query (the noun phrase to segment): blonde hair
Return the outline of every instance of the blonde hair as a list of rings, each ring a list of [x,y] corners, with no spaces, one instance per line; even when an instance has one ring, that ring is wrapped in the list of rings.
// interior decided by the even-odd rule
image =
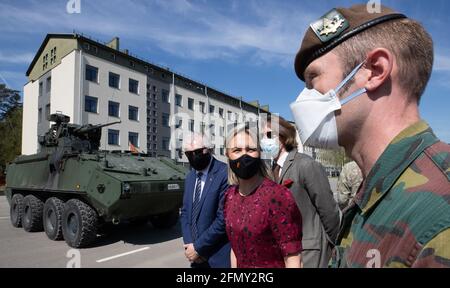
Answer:
[[[227,137],[225,141],[226,154],[229,159],[228,152],[231,140],[237,135],[241,133],[245,133],[250,136],[255,143],[256,143],[258,152],[261,153],[261,150],[259,140],[259,136],[257,127],[254,129],[250,128],[248,124],[242,124],[235,126],[228,132]],[[259,167],[259,171],[260,175],[264,177],[264,178],[273,179],[270,171],[264,162],[260,157]],[[230,166],[228,160],[228,181],[229,185],[239,185],[239,178],[232,170]]]

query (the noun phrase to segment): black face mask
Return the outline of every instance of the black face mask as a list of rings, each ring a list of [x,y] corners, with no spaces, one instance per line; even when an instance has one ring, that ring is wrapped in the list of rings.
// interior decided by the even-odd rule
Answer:
[[[202,148],[194,151],[186,152],[186,157],[187,157],[192,168],[198,171],[204,170],[209,164],[211,160],[211,155],[209,152],[205,154],[203,152],[205,149]]]
[[[229,160],[230,167],[233,172],[240,178],[246,180],[250,179],[258,173],[260,165],[260,158],[255,158],[246,154],[241,157],[235,160]]]

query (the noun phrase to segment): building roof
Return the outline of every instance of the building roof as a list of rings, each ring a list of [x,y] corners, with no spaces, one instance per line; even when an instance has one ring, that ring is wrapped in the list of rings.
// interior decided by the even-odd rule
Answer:
[[[26,72],[26,76],[28,77],[50,39],[58,38],[63,39],[76,39],[80,40],[96,45],[101,46],[102,49],[110,50],[112,52],[120,54],[121,56],[130,58],[130,60],[143,63],[152,67],[174,75],[179,78],[183,78],[190,81],[202,86],[209,90],[211,90],[224,95],[233,99],[239,101],[257,109],[269,113],[269,105],[259,105],[259,101],[248,102],[244,101],[240,98],[234,97],[217,89],[211,87],[205,84],[198,81],[194,80],[189,77],[173,71],[169,68],[160,66],[156,64],[142,59],[130,54],[127,50],[122,51],[119,49],[115,49],[110,47],[105,43],[99,42],[92,39],[81,34],[77,33],[67,34],[47,34],[45,38],[33,59]]]

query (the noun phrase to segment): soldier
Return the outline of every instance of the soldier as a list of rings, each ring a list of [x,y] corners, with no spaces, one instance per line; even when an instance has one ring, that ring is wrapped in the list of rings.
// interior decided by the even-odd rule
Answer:
[[[340,209],[343,210],[348,206],[350,202],[354,197],[360,186],[363,180],[362,173],[356,162],[352,161],[344,165],[344,166],[341,172],[337,183],[337,187],[335,197]]]
[[[344,218],[333,263],[334,267],[450,267],[450,146],[440,141],[425,121],[421,120],[418,107],[420,99],[430,78],[433,62],[433,41],[421,24],[382,5],[380,13],[369,13],[365,5],[357,5],[350,8],[334,9],[312,24],[306,33],[295,61],[295,69],[299,78],[306,83],[306,87],[291,107],[303,144],[323,148],[344,147],[348,155],[356,161],[365,178],[352,204],[344,212]]]

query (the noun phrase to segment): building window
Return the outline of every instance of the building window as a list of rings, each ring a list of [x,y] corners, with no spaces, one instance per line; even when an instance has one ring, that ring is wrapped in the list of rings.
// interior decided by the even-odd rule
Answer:
[[[152,120],[153,125],[157,125],[157,120],[158,119],[154,118]]]
[[[43,82],[40,82],[39,85],[39,97],[41,97],[43,93]]]
[[[153,150],[157,150],[157,144],[153,144]],[[154,158],[156,155],[156,153],[154,153]]]
[[[215,106],[211,105],[209,105],[209,112],[210,114],[214,114],[215,108]]]
[[[117,60],[116,59],[116,55],[113,53],[111,53],[110,56],[113,61]]]
[[[130,78],[129,81],[129,92],[131,93],[138,94],[139,82],[136,80]]]
[[[41,123],[42,121],[42,108],[39,108],[38,111],[38,123]]]
[[[157,111],[153,110],[153,116],[156,117],[157,117]]]
[[[90,48],[90,47],[89,43],[84,43],[84,48],[85,50],[89,50]]]
[[[156,127],[153,127],[152,130],[153,133],[157,133],[157,131]]]
[[[97,83],[98,83],[98,68],[93,66],[87,65],[86,66],[86,80],[91,81]]]
[[[157,136],[155,135],[152,136],[152,141],[157,141]]]
[[[45,108],[45,115],[47,120],[49,119],[50,113],[50,106],[51,108],[50,104],[47,104]]]
[[[47,54],[43,56],[43,70],[46,70],[48,66],[48,54]]]
[[[51,89],[51,77],[48,77],[46,81],[46,92],[49,93],[50,93]]]
[[[224,127],[220,127],[219,132],[220,137],[224,137]]]
[[[131,67],[135,67],[135,63],[132,61],[130,61],[130,65]]]
[[[224,148],[222,145],[220,148],[220,155],[223,156],[224,156]]]
[[[188,109],[190,110],[194,110],[194,99],[190,98],[188,98]]]
[[[224,109],[223,108],[219,108],[219,115],[222,119],[224,116]]]
[[[205,130],[206,126],[204,122],[201,122],[200,127],[200,132],[201,134],[205,134]]]
[[[176,129],[181,128],[182,128],[182,119],[180,117],[176,117],[176,122],[175,127]]]
[[[182,107],[182,95],[176,94],[175,97],[175,104],[180,107]]]
[[[52,66],[55,62],[56,64],[56,47],[54,47],[51,51],[51,64]]]
[[[157,99],[157,95],[155,94],[153,94],[153,100],[156,101]]]
[[[162,150],[165,151],[169,151],[169,148],[170,138],[164,137],[162,141]]]
[[[228,111],[227,113],[228,117],[228,120],[231,121],[232,121],[233,115],[232,111]]]
[[[153,102],[153,105],[152,105],[154,109],[157,109],[157,103],[155,102]]]
[[[169,103],[169,91],[164,89],[163,88],[161,92],[162,98],[162,102],[165,103]]]
[[[203,102],[199,102],[199,108],[201,113],[205,113],[205,103]]]
[[[119,114],[120,108],[120,104],[116,102],[110,101],[109,100],[108,109],[108,115],[114,117],[120,117]]]
[[[97,113],[98,100],[96,97],[86,96],[85,97],[85,112],[96,113]]]
[[[108,144],[111,145],[119,145],[119,130],[108,129]]]
[[[194,132],[194,128],[195,122],[194,120],[189,120],[189,131]]]
[[[169,114],[165,113],[163,113],[162,116],[162,126],[169,127]]]
[[[134,132],[129,132],[128,139],[130,144],[131,143],[133,146],[138,147],[139,147],[139,134]]]
[[[96,46],[92,46],[93,49],[92,49],[95,54],[99,53],[98,52],[98,48]]]
[[[120,89],[120,75],[110,72],[109,73],[109,86],[113,88]]]
[[[129,120],[138,121],[139,117],[138,116],[138,107],[130,106],[129,107]]]

